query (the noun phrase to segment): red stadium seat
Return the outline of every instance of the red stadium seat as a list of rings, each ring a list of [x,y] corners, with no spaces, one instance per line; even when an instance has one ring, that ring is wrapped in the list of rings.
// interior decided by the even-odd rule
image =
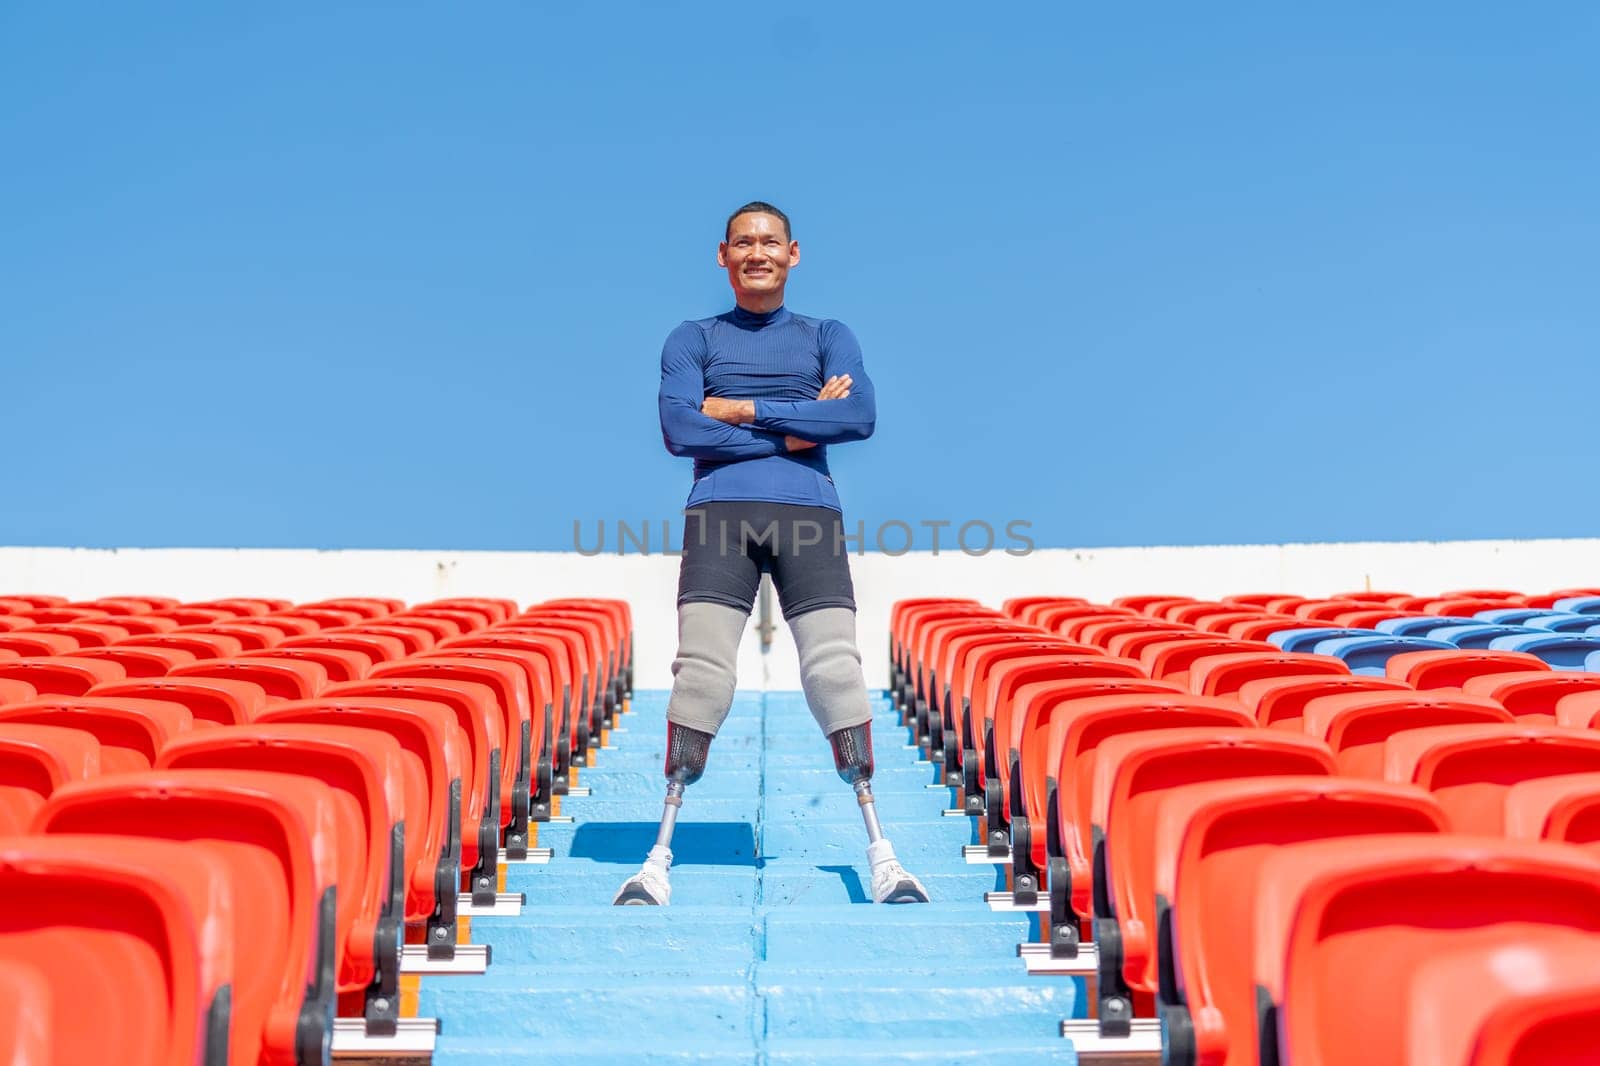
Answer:
[[[1312,699],[1327,695],[1355,692],[1386,691],[1411,691],[1407,685],[1388,679],[1369,676],[1314,674],[1264,679],[1248,682],[1239,690],[1237,696],[1243,706],[1254,714],[1257,723],[1263,727],[1301,732],[1305,706]]]
[[[257,683],[240,679],[201,677],[163,677],[115,682],[95,686],[87,695],[164,700],[180,704],[190,711],[196,727],[239,725],[253,721],[269,701],[265,692]]]
[[[1378,690],[1318,696],[1306,703],[1302,725],[1307,733],[1325,741],[1335,753],[1341,774],[1377,779],[1383,778],[1385,743],[1390,736],[1406,730],[1434,726],[1482,724],[1514,724],[1513,716],[1496,702],[1459,693]]]
[[[1007,618],[1024,620],[1023,613],[1033,607],[1060,605],[1085,605],[1087,601],[1079,597],[1042,595],[1032,595],[1011,598],[1002,602],[1000,610]]]
[[[288,647],[280,646],[258,652],[251,657],[258,659],[279,659],[317,664],[323,669],[329,682],[358,680],[366,675],[375,660],[363,651],[323,647]]]
[[[1521,781],[1566,774],[1600,771],[1600,732],[1553,726],[1502,725],[1441,726],[1413,729],[1391,735],[1385,743],[1384,770],[1387,780],[1419,784],[1434,794],[1445,808],[1458,832],[1498,834],[1503,831],[1505,789]]]
[[[189,652],[196,660],[233,657],[242,653],[244,649],[243,643],[234,637],[223,635],[193,632],[180,632],[175,629],[169,632],[134,636],[122,643],[144,647],[173,648]]]
[[[0,634],[0,650],[11,651],[17,655],[30,657],[69,655],[82,647],[77,639],[69,635],[57,633],[39,632],[39,627],[31,627]]]
[[[1170,633],[1193,632],[1192,627],[1143,617],[1114,616],[1080,620],[1081,624],[1074,624],[1066,635],[1071,639],[1107,650],[1112,639],[1123,634],[1143,632],[1156,633]]]
[[[1256,609],[1265,609],[1267,604],[1282,597],[1282,593],[1272,592],[1274,593],[1253,593],[1235,594],[1223,597],[1220,602]]]
[[[1254,619],[1238,621],[1227,627],[1226,635],[1232,639],[1241,640],[1265,640],[1273,633],[1287,629],[1304,628],[1304,621],[1290,615],[1278,614],[1268,614]]]
[[[437,643],[437,639],[431,630],[419,626],[390,621],[386,618],[379,621],[369,621],[347,627],[338,627],[322,630],[318,635],[369,634],[388,637],[401,641],[407,655],[416,654],[430,649]]]
[[[482,683],[447,679],[369,678],[361,681],[331,684],[320,698],[346,700],[369,697],[429,701],[450,710],[467,741],[467,772],[463,778],[460,837],[463,869],[476,885],[485,875],[497,876],[500,833],[500,786],[502,761],[503,727],[494,689]]]
[[[51,798],[34,823],[34,831],[64,837],[99,834],[114,826],[118,836],[184,842],[185,850],[216,855],[232,870],[231,893],[242,934],[232,937],[237,964],[232,993],[231,1063],[323,1061],[331,1036],[337,944],[332,916],[338,874],[331,860],[338,853],[337,799],[325,784],[307,779],[245,771],[159,771],[117,775],[64,787]]]
[[[357,652],[364,655],[372,663],[393,661],[404,657],[408,653],[405,643],[397,637],[373,633],[359,633],[342,627],[334,631],[323,631],[316,634],[285,639],[275,650],[288,650],[302,648],[340,650]]]
[[[0,837],[0,934],[0,1009],[13,1023],[0,1022],[0,1056],[19,1066],[88,1066],[113,1060],[121,1066],[169,1066],[228,1062],[230,1020],[237,1019],[232,987],[241,981],[234,942],[247,932],[233,903],[234,873],[220,857],[176,843],[110,836],[59,837]]]
[[[1600,864],[1578,852],[1543,844],[1445,835],[1368,837],[1357,850],[1340,841],[1296,845],[1268,858],[1260,865],[1254,970],[1264,1032],[1277,1037],[1276,1061],[1317,1063],[1321,1066],[1365,1066],[1406,1043],[1413,1005],[1396,992],[1408,969],[1433,962],[1443,952],[1515,944],[1525,933],[1600,933]]]
[[[1600,938],[1558,928],[1550,931],[1520,930],[1514,940],[1489,944],[1441,945],[1439,952],[1411,968],[1401,993],[1410,1007],[1404,1042],[1411,1063],[1469,1063],[1479,1066],[1577,1066],[1600,1061],[1600,976],[1593,967]]]
[[[1188,685],[1190,690],[1201,695],[1225,696],[1236,694],[1247,682],[1275,677],[1320,674],[1349,676],[1349,669],[1343,661],[1334,657],[1305,653],[1261,652],[1233,652],[1202,657],[1192,662],[1188,670]]]
[[[100,772],[100,745],[91,734],[73,729],[26,723],[4,723],[0,728],[0,834],[25,833],[36,813],[53,793],[67,784],[97,776]]]
[[[567,793],[571,760],[583,749],[579,743],[580,708],[574,702],[579,686],[575,661],[571,655],[569,645],[562,635],[530,631],[512,632],[493,630],[453,639],[440,646],[441,653],[459,647],[485,651],[500,650],[543,659],[549,679],[546,697],[546,720],[552,738],[562,738],[551,750],[552,789],[558,794]],[[536,662],[529,662],[535,671],[540,670]]]
[[[487,633],[525,633],[557,635],[567,642],[569,659],[575,666],[579,713],[585,720],[579,736],[586,759],[591,746],[599,746],[608,711],[615,712],[606,702],[609,693],[605,673],[605,657],[599,625],[594,619],[566,615],[552,609],[538,617],[523,615],[480,632]]]
[[[1591,772],[1538,778],[1514,784],[1504,792],[1504,834],[1510,838],[1559,841],[1589,845],[1600,843],[1600,773]]]
[[[1193,629],[1176,632],[1164,632],[1155,630],[1123,632],[1105,641],[1107,654],[1138,660],[1145,648],[1152,645],[1183,641],[1205,642],[1210,643],[1221,639],[1215,635]]]
[[[47,697],[0,707],[0,732],[12,723],[29,723],[83,731],[93,736],[99,744],[100,773],[148,770],[152,767],[163,743],[192,728],[192,715],[181,705],[159,700],[104,697]]]
[[[280,599],[251,597],[228,597],[223,598],[189,603],[182,605],[189,608],[207,608],[227,611],[238,617],[254,617],[285,609],[291,605],[289,601]]]
[[[1211,727],[1162,731],[1147,735],[1127,734],[1107,739],[1097,749],[1092,768],[1091,837],[1094,843],[1094,891],[1095,939],[1099,947],[1099,993],[1102,1020],[1120,1007],[1131,1019],[1129,990],[1157,991],[1154,883],[1156,815],[1162,799],[1180,787],[1206,781],[1222,781],[1253,777],[1334,775],[1338,771],[1332,754],[1320,740],[1283,733]]]
[[[221,621],[205,624],[179,626],[173,633],[229,636],[237,640],[246,653],[275,646],[286,638],[283,631],[270,625],[256,623],[252,621]]]
[[[1520,720],[1533,724],[1558,724],[1557,707],[1564,697],[1573,693],[1600,692],[1600,674],[1576,671],[1560,671],[1536,668],[1528,671],[1481,675],[1467,679],[1461,687],[1469,694],[1496,700]],[[1590,722],[1559,722],[1559,724],[1590,726]]]
[[[168,675],[173,678],[203,677],[219,679],[246,681],[260,686],[270,700],[295,700],[315,697],[328,683],[328,673],[319,663],[301,660],[243,656],[224,660],[204,661],[175,668]]]
[[[1514,671],[1548,669],[1542,660],[1528,653],[1499,651],[1462,649],[1407,652],[1392,656],[1385,663],[1385,676],[1419,689],[1460,688],[1468,679],[1482,675]]]
[[[1186,684],[1189,666],[1197,660],[1208,655],[1259,652],[1277,655],[1282,653],[1275,646],[1262,642],[1235,641],[1225,638],[1212,637],[1208,640],[1179,639],[1146,644],[1138,654],[1138,660],[1150,676]]]
[[[365,597],[350,597],[326,599],[299,605],[297,609],[317,609],[326,608],[340,610],[352,610],[362,614],[363,618],[372,619],[383,617],[404,609],[405,605],[403,600]]]
[[[1416,787],[1323,776],[1280,776],[1204,782],[1173,789],[1162,798],[1155,815],[1154,911],[1159,952],[1159,998],[1170,1061],[1212,1063],[1253,1061],[1255,1013],[1248,934],[1256,886],[1241,876],[1280,848],[1305,842],[1341,840],[1353,851],[1360,849],[1354,837],[1398,833],[1447,833],[1445,814],[1433,799]]]
[[[1158,694],[1180,695],[1182,691],[1172,684],[1140,678],[1091,678],[1037,682],[1020,686],[1015,697],[1016,712],[1021,722],[1020,741],[1000,764],[1006,801],[1005,818],[1011,830],[1014,890],[1023,893],[1040,885],[1049,860],[1047,822],[1057,785],[1055,773],[1072,715],[1070,707],[1073,701],[1106,696]],[[978,813],[982,807],[969,801],[967,813]]]
[[[1073,701],[1067,712],[1054,780],[1058,782],[1049,876],[1050,906],[1050,942],[1053,946],[1078,943],[1079,920],[1092,917],[1094,842],[1092,836],[1093,769],[1100,744],[1116,736],[1205,727],[1251,728],[1249,717],[1234,702],[1184,694],[1168,695],[1154,694],[1096,697]]]
[[[135,643],[119,643],[108,647],[84,649],[74,653],[74,657],[106,660],[115,662],[123,668],[127,678],[141,678],[165,676],[172,669],[196,661],[196,656],[191,652],[180,648],[142,645]]]
[[[384,697],[356,697],[279,703],[262,714],[262,724],[291,723],[352,726],[387,733],[401,746],[407,766],[406,849],[411,864],[407,874],[406,919],[409,924],[426,924],[425,943],[435,947],[453,947],[456,941],[457,893],[461,883],[460,802],[469,759],[468,742],[450,709],[432,701]]]
[[[500,825],[507,829],[507,846],[526,847],[531,809],[532,741],[535,725],[543,737],[543,705],[535,709],[526,676],[517,664],[490,659],[441,654],[436,656],[403,660],[375,667],[369,676],[373,680],[396,679],[465,681],[484,685],[494,692],[504,746],[499,779]]]
[[[406,820],[408,798],[416,805],[419,822],[425,817],[426,800],[418,781],[416,793],[408,797],[406,766],[400,745],[388,733],[345,726],[257,723],[247,727],[192,733],[169,742],[158,757],[159,770],[263,771],[323,783],[336,793],[340,840],[336,926],[343,949],[336,981],[340,993],[365,992],[363,1005],[370,1019],[375,1012],[398,1018],[399,973],[409,866],[406,847],[413,839],[398,830]],[[382,1012],[374,1004],[383,999]]]
[[[0,706],[6,705],[33,699],[38,694],[33,686],[25,682],[7,679],[0,679]]]
[[[78,649],[103,647],[116,641],[125,639],[132,635],[132,631],[107,619],[34,626],[27,631],[28,636],[59,635],[70,637],[75,640]]]

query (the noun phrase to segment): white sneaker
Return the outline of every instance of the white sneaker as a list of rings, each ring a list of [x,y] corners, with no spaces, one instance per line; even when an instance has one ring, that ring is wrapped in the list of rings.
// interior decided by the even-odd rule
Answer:
[[[650,905],[667,906],[670,900],[671,888],[668,874],[672,858],[671,850],[656,844],[652,847],[641,871],[623,883],[613,900],[614,905]]]
[[[868,846],[868,857],[871,865],[872,895],[875,903],[900,903],[929,902],[928,894],[922,884],[901,865],[896,858],[891,844],[886,838]]]

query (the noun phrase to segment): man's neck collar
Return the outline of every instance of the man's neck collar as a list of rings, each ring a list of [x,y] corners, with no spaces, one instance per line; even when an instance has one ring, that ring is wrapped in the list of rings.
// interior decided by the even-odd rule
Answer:
[[[760,326],[779,321],[787,317],[789,313],[785,305],[780,305],[771,311],[763,313],[748,310],[740,306],[736,305],[732,312],[732,320],[739,325]]]

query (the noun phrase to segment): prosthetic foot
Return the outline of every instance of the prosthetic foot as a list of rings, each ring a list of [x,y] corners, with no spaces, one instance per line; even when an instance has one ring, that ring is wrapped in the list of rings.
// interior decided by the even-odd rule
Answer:
[[[842,779],[854,788],[862,812],[869,841],[868,848],[873,898],[875,903],[926,903],[930,898],[921,883],[898,862],[891,843],[884,837],[877,816],[870,781],[874,768],[871,752],[871,732],[869,723],[834,731],[830,737],[837,770]]]
[[[613,900],[614,905],[669,905],[671,891],[669,872],[672,856],[670,847],[677,817],[685,790],[703,775],[712,735],[668,721],[666,772],[668,780],[667,793],[657,839],[640,871],[623,883]]]

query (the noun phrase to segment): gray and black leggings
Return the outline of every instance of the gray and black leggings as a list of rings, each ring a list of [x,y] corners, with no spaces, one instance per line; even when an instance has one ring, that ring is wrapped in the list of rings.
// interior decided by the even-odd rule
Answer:
[[[796,640],[803,689],[812,712],[825,735],[867,722],[871,716],[855,634],[855,604],[840,513],[827,508],[751,501],[708,502],[687,512],[678,593],[679,647],[673,666],[674,682],[667,713],[672,722],[715,735],[731,708],[737,677],[737,653],[763,573],[771,573],[784,615]]]

